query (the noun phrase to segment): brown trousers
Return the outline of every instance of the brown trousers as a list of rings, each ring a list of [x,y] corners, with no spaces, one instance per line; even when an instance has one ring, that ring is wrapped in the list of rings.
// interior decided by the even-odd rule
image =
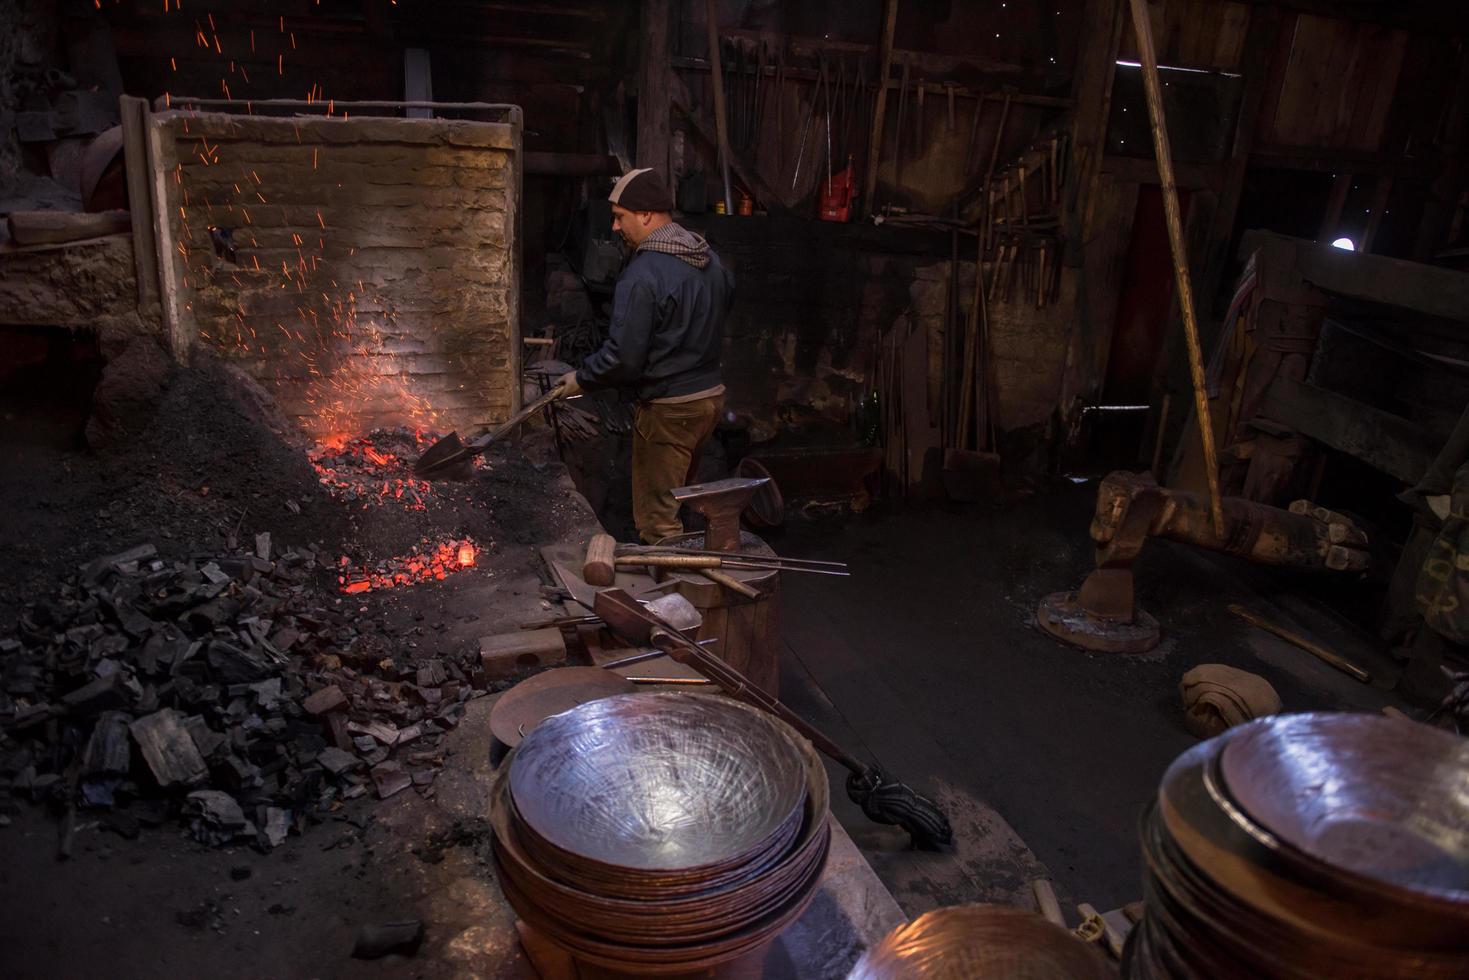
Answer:
[[[701,448],[713,431],[723,406],[724,396],[720,395],[681,403],[640,403],[635,412],[632,454],[632,491],[634,522],[644,543],[652,544],[684,530],[678,516],[678,504],[671,495],[671,489],[694,483]]]

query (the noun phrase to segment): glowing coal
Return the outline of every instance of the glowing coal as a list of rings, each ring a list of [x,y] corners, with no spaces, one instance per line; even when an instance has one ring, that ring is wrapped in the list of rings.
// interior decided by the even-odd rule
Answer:
[[[474,566],[478,548],[471,539],[459,539],[433,544],[425,540],[410,554],[377,561],[366,567],[355,567],[350,559],[344,555],[339,561],[338,581],[342,592],[351,594],[395,588],[431,581],[442,580],[455,573]]]

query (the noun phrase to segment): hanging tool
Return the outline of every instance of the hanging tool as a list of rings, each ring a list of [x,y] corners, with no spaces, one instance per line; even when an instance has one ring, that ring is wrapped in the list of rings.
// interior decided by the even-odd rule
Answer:
[[[786,139],[786,134],[783,126],[785,81],[785,63],[784,58],[785,46],[784,35],[777,51],[777,61],[775,79],[776,119],[775,123],[777,159],[777,173],[784,174],[784,150]]]
[[[725,690],[728,695],[769,713],[787,723],[819,750],[850,771],[846,784],[848,796],[876,823],[899,826],[909,834],[915,846],[933,850],[953,843],[952,827],[939,806],[903,783],[891,780],[875,765],[864,764],[732,666],[708,653],[693,639],[667,625],[620,589],[603,589],[596,594],[594,610],[622,640],[641,646],[650,645],[666,652],[672,660],[690,667]]]
[[[991,186],[998,157],[1004,138],[1011,100],[1011,93],[1006,91],[1003,99],[1000,116],[997,126],[989,164],[986,171],[985,184],[987,188]]]
[[[833,110],[832,87],[827,76],[827,67],[823,55],[820,64],[820,70],[823,80],[826,105],[825,117],[826,139],[826,194],[830,197],[832,190],[833,162],[831,135]]]
[[[946,132],[953,134],[956,128],[955,109],[955,85],[951,82],[944,82],[943,86],[946,92],[947,98],[947,109]]]
[[[901,176],[903,153],[903,124],[908,87],[910,67],[909,59],[905,57],[902,64],[897,116],[894,143],[894,187],[901,187]]]
[[[825,75],[823,71],[819,76],[816,88],[813,92],[808,109],[805,123],[802,127],[802,135],[790,189],[794,191],[798,182],[802,162],[805,155],[805,149],[809,135],[812,129],[817,105],[821,96]],[[815,148],[813,148],[813,161],[816,154]]]
[[[483,453],[490,445],[565,394],[566,386],[558,385],[522,409],[490,432],[468,443],[463,443],[456,432],[452,432],[436,441],[422,453],[414,465],[414,474],[426,478],[457,478],[468,475],[462,466],[455,470],[456,464],[466,464],[473,458]]]
[[[717,19],[718,7],[717,0],[707,0],[706,11],[708,47],[711,64],[711,88],[713,92],[715,107],[716,134],[723,187],[723,196],[727,214],[735,214],[733,191],[730,180],[730,167],[729,156],[731,152],[724,94],[722,63]]]
[[[916,92],[914,122],[914,157],[920,157],[924,150],[924,119],[925,95],[927,86],[924,80],[919,79],[916,86]]]
[[[762,88],[768,101],[768,86],[763,85],[763,80],[766,70],[766,43],[763,39],[759,42],[757,60],[757,71],[754,90],[754,107],[746,140],[747,147],[758,140],[761,130],[763,105],[761,100]]]

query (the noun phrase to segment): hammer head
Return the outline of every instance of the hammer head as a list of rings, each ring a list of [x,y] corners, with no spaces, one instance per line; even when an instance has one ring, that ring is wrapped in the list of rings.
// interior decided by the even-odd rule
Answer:
[[[740,544],[740,515],[757,490],[770,481],[768,477],[748,478],[736,477],[727,479],[673,489],[671,493],[675,501],[688,505],[690,509],[704,517],[708,524],[705,534],[705,547],[710,550],[725,551],[738,551]]]

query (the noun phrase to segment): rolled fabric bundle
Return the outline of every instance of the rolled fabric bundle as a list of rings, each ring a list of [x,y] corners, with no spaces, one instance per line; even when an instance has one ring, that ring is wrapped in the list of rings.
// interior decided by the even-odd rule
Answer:
[[[1283,704],[1273,686],[1261,676],[1222,664],[1203,664],[1188,671],[1179,683],[1185,713],[1184,722],[1190,732],[1200,738],[1211,738],[1234,726],[1259,717],[1280,712]]]

